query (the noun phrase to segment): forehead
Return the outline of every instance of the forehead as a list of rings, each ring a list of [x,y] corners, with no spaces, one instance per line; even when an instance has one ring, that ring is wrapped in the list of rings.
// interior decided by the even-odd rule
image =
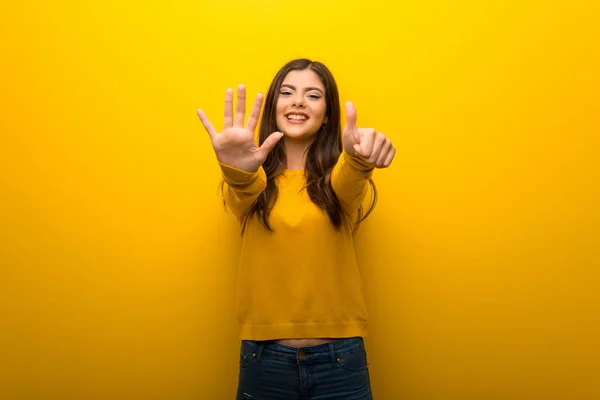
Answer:
[[[285,77],[282,84],[289,84],[294,86],[298,89],[302,89],[306,87],[316,87],[324,91],[325,89],[317,73],[310,69],[304,70],[294,70],[289,72]]]

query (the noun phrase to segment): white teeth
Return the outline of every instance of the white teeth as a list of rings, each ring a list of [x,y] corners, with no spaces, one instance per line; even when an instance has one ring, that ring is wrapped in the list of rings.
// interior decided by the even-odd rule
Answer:
[[[287,116],[289,118],[287,119],[300,120],[306,120],[307,118],[307,117],[303,115],[299,115],[291,114]]]

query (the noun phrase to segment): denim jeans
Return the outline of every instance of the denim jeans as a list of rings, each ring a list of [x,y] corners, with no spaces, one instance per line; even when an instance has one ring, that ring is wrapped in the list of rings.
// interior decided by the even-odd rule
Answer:
[[[242,340],[240,355],[240,367],[237,400],[372,400],[366,353],[363,338],[354,337],[341,339],[314,346],[298,348],[280,344],[273,341],[258,341]]]

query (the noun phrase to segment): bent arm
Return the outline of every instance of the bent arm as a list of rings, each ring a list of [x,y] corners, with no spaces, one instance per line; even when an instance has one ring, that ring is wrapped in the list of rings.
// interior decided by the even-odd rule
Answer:
[[[372,193],[372,188],[369,180],[372,176],[374,167],[364,161],[354,157],[350,156],[347,152],[343,151],[333,169],[331,181],[333,189],[344,209],[349,215],[354,215],[362,204],[368,194]]]
[[[266,187],[267,178],[264,170],[261,165],[256,172],[248,172],[223,164],[219,162],[223,178],[223,184],[222,193],[225,204],[240,221],[248,212],[254,202]]]

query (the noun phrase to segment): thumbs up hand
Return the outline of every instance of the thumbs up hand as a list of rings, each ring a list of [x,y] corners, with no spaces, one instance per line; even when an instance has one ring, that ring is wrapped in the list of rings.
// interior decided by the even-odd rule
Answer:
[[[343,132],[343,145],[344,149],[350,156],[361,159],[376,168],[387,168],[391,163],[395,155],[396,150],[392,145],[390,140],[382,133],[376,131],[372,128],[358,128],[356,125],[357,116],[355,106],[350,102],[346,102],[346,125]]]

